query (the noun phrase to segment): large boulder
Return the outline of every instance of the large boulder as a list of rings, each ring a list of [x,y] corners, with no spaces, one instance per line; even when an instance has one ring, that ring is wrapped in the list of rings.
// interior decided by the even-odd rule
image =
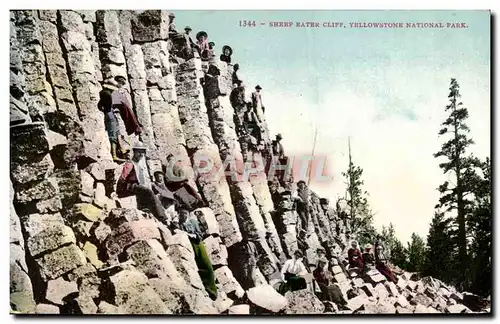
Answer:
[[[247,296],[252,305],[263,310],[267,312],[277,313],[286,308],[288,304],[288,299],[278,293],[272,286],[268,285],[262,285],[249,289],[247,292]]]
[[[319,314],[324,313],[325,307],[321,301],[310,291],[306,289],[296,291],[292,292],[287,292],[285,295],[288,301],[288,305],[284,312],[287,314]]]

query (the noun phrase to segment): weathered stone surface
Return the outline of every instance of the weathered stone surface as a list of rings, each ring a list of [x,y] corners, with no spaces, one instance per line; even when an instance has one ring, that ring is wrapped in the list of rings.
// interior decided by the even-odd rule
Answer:
[[[98,306],[97,314],[103,314],[114,315],[119,314],[119,311],[117,306],[110,304],[104,301],[101,301]]]
[[[206,235],[219,235],[219,227],[215,216],[213,212],[210,208],[201,208],[197,209],[192,212],[194,216],[198,219],[200,226],[200,227],[205,234]]]
[[[84,246],[82,248],[87,258],[90,262],[93,265],[98,269],[102,267],[104,263],[100,260],[99,260],[97,247],[93,244],[90,242],[85,242]]]
[[[288,303],[288,300],[273,289],[273,287],[269,285],[260,285],[262,286],[254,287],[247,291],[247,296],[250,302],[255,305],[265,310],[276,313],[287,307]]]
[[[28,164],[23,164],[13,163],[11,170],[11,177],[13,181],[17,183],[24,184],[33,181],[38,181],[42,180],[46,178],[53,172],[54,166],[51,158],[49,154],[46,154],[40,161],[33,160]]]
[[[220,285],[222,289],[229,297],[233,299],[237,299],[242,298],[245,292],[241,286],[234,277],[231,271],[226,265],[215,270],[215,276],[217,281]]]
[[[208,236],[203,242],[205,245],[206,250],[211,262],[214,267],[227,265],[228,253],[226,247],[222,243],[221,239],[218,237]]]
[[[78,217],[82,217],[84,219],[89,221],[94,222],[98,221],[102,219],[104,215],[102,210],[95,206],[91,204],[87,203],[81,203],[79,204],[75,204],[73,208],[73,212],[74,216]]]
[[[160,232],[152,219],[143,219],[140,220],[122,224],[117,228],[112,228],[112,234],[107,238],[105,243],[106,251],[109,257],[112,258],[120,254],[126,248],[137,241],[153,239],[160,239]]]
[[[51,198],[57,195],[59,191],[58,185],[55,179],[49,178],[33,184],[25,189],[19,188],[16,192],[16,201],[21,204],[28,203],[33,201],[46,200]]]
[[[413,313],[413,310],[412,309],[399,306],[397,306],[396,309],[396,314],[409,314]]]
[[[286,314],[319,314],[324,313],[325,307],[321,301],[310,291],[304,289],[292,292],[287,292],[285,295],[288,301],[288,305],[285,311]]]
[[[367,272],[364,279],[370,283],[374,284],[374,285],[380,282],[386,281],[386,279],[378,270],[374,269]]]
[[[135,16],[132,22],[132,34],[136,42],[151,42],[157,40],[168,39],[168,23],[169,21],[167,12],[163,10],[147,10]]]
[[[454,304],[456,305],[451,305],[446,308],[446,313],[458,314],[459,313],[466,313],[470,312],[470,309],[469,309],[465,306],[461,304]]]
[[[76,268],[85,264],[86,259],[84,254],[76,245],[72,244],[61,248],[51,253],[46,254],[35,260],[39,268],[42,279],[46,280],[55,278]]]
[[[417,293],[410,301],[411,303],[415,305],[418,304],[422,305],[426,307],[430,306],[430,305],[432,302],[432,300],[423,294],[419,293]]]
[[[65,297],[78,291],[78,287],[76,282],[72,281],[66,281],[61,277],[54,280],[50,280],[47,284],[47,289],[45,298],[49,301],[55,304],[62,305],[64,304],[64,299]]]
[[[385,300],[380,300],[376,303],[369,303],[364,306],[365,310],[365,313],[374,314],[395,314],[396,312],[396,307],[393,306],[389,301]]]
[[[30,253],[33,257],[37,257],[42,253],[56,249],[64,245],[71,243],[76,243],[76,239],[72,230],[68,227],[61,223],[53,223],[52,227],[48,227],[35,235],[28,238],[27,243],[27,247]]]
[[[99,242],[101,243],[105,241],[105,240],[111,233],[112,232],[111,227],[104,223],[105,222],[100,222],[98,226],[96,227],[94,231],[94,235],[98,241]]]
[[[47,304],[38,304],[37,306],[36,304],[35,313],[38,314],[60,314],[60,310],[58,306]]]
[[[350,309],[351,311],[355,311],[359,309],[369,302],[366,295],[360,295],[353,298],[349,299],[346,307]]]
[[[245,304],[239,304],[241,305],[237,305],[231,306],[228,310],[228,314],[231,315],[249,315],[250,313],[250,306]]]

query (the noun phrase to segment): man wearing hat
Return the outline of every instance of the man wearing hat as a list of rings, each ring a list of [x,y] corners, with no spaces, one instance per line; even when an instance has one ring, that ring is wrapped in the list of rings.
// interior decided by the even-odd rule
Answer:
[[[242,80],[239,76],[239,72],[238,74],[239,69],[239,65],[238,63],[233,66],[232,81],[233,87],[234,87],[238,86],[239,82],[243,81]]]
[[[300,221],[301,227],[301,232],[307,233],[308,229],[309,221],[309,190],[306,185],[305,181],[302,180],[297,183],[298,189],[297,193],[298,197],[296,198],[297,206],[297,211]]]
[[[273,156],[277,157],[278,159],[282,159],[285,157],[284,153],[284,149],[282,144],[280,143],[282,139],[282,135],[283,134],[279,133],[276,135],[276,139],[272,141],[272,150]]]
[[[100,98],[98,105],[98,109],[104,113],[104,117],[105,127],[107,132],[111,147],[111,153],[113,160],[118,163],[122,163],[126,161],[118,156],[119,140],[119,124],[112,105],[112,92],[117,89],[109,84],[105,84],[99,94]]]
[[[208,42],[208,35],[205,31],[201,31],[196,34],[197,43],[196,44],[197,49],[202,60],[208,60],[210,57],[210,50]]]
[[[123,166],[122,172],[117,184],[116,192],[119,198],[122,198],[134,195],[136,196],[139,210],[145,208],[151,211],[156,218],[166,224],[168,220],[163,207],[160,201],[151,188],[146,184],[146,177],[150,175],[146,171],[140,164],[146,153],[146,147],[139,144],[133,147],[133,156],[131,161],[127,161]]]
[[[163,171],[158,170],[154,172],[153,178],[154,176],[154,181],[152,184],[152,191],[156,194],[162,205],[166,211],[169,221],[171,221],[175,212],[175,205],[177,202],[176,198],[174,197],[174,193],[167,188],[165,184],[165,175]]]
[[[261,116],[260,111],[261,109],[263,114],[265,112],[265,108],[263,104],[262,105],[262,100],[260,90],[263,88],[259,85],[258,84],[255,88],[255,90],[252,94],[251,97],[253,106],[257,114],[261,120],[263,119]]]
[[[209,52],[208,56],[210,57],[214,56],[214,52],[215,44],[214,42],[210,42],[208,43],[209,45]]]
[[[192,30],[190,26],[186,26],[184,30],[185,30],[184,37],[185,40],[184,51],[183,55],[186,60],[188,60],[194,57],[193,51],[196,46],[196,45],[193,41],[190,35],[190,33]]]
[[[365,272],[370,270],[374,268],[375,266],[375,257],[373,252],[372,251],[372,245],[368,243],[368,244],[365,245],[365,250],[362,255],[362,259],[364,264],[364,269],[363,269]]]
[[[231,56],[233,52],[232,48],[228,45],[224,45],[222,49],[222,53],[220,56],[220,60],[229,64],[231,63]]]
[[[237,134],[240,136],[244,133],[244,128],[243,119],[245,111],[246,106],[245,95],[245,87],[242,81],[238,79],[237,83],[237,87],[233,89],[230,95],[230,102],[234,110],[235,121]]]

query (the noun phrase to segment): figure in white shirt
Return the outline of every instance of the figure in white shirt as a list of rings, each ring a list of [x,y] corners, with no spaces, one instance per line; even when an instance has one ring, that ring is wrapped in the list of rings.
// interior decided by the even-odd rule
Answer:
[[[302,261],[303,259],[303,255],[301,251],[297,250],[294,254],[292,259],[286,261],[283,266],[281,270],[281,274],[282,278],[285,282],[280,288],[280,292],[283,296],[288,290],[294,291],[307,288],[306,280],[303,276],[307,274],[308,272]]]

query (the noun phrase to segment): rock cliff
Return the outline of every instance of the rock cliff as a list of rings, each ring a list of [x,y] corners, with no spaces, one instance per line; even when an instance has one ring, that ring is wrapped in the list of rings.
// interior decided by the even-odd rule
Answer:
[[[11,211],[10,216],[10,302],[13,313],[128,314],[202,314],[404,313],[439,312],[456,313],[476,311],[465,295],[432,278],[417,280],[414,274],[403,273],[397,285],[388,282],[375,270],[362,278],[350,274],[344,267],[349,230],[336,212],[320,203],[320,197],[312,193],[311,226],[306,237],[297,237],[297,215],[290,198],[270,186],[264,168],[257,168],[251,177],[197,176],[192,172],[189,180],[207,205],[192,212],[202,225],[205,246],[215,271],[218,296],[214,302],[205,291],[188,235],[180,230],[173,231],[147,211],[138,209],[135,197],[117,198],[116,183],[123,166],[113,162],[103,114],[97,107],[103,84],[118,75],[126,77],[135,113],[143,131],[138,139],[147,147],[147,170],[150,175],[168,165],[167,154],[184,157],[191,169],[208,157],[214,170],[224,169],[228,157],[238,165],[266,159],[260,151],[252,151],[237,134],[230,102],[233,66],[217,59],[202,61],[198,55],[188,61],[178,58],[169,40],[168,11],[153,10],[141,12],[104,10],[25,10],[10,12]],[[282,264],[297,249],[302,249],[311,271],[317,263],[316,250],[321,246],[332,261],[338,295],[337,303],[321,302],[314,293],[314,285],[310,283],[308,289],[280,295],[275,290]],[[253,284],[247,285],[243,242],[254,242],[259,255]],[[211,64],[219,67],[219,93],[207,95],[201,83]],[[269,145],[269,131],[264,121],[261,131],[264,142]]]

